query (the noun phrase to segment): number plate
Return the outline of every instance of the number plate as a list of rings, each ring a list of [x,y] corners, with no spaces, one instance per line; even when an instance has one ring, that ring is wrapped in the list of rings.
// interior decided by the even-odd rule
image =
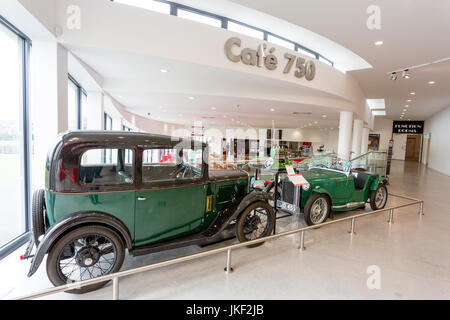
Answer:
[[[300,208],[292,204],[279,200],[277,200],[277,207],[281,210],[293,213],[300,213]]]

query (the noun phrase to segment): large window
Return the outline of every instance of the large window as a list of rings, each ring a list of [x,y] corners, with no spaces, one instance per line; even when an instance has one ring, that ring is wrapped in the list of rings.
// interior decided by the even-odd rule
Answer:
[[[0,199],[2,206],[0,213],[0,259],[26,241],[25,233],[29,230],[29,187],[28,158],[29,154],[28,147],[28,112],[27,108],[28,76],[28,60],[30,43],[28,39],[0,16],[0,46],[1,50],[0,69],[0,86],[1,90],[0,99],[1,110],[0,117]]]
[[[182,9],[178,9],[177,14],[177,16],[183,18],[206,24],[217,27],[221,27],[222,22],[218,19],[207,16],[197,13]]]
[[[86,111],[87,103],[87,95],[85,91],[77,81],[69,74],[68,89],[68,129],[71,130],[83,129],[84,131],[87,127],[87,109]]]
[[[251,28],[247,26],[230,21],[228,23],[228,30],[247,35],[256,38],[263,40],[264,38],[264,32]]]
[[[182,148],[175,149],[152,149],[144,150],[142,158],[142,179],[144,183],[147,183],[163,181],[180,181],[190,179],[197,179],[202,177],[202,149]]]
[[[295,50],[295,44],[291,42],[284,40],[278,37],[272,35],[268,35],[268,37],[267,41],[282,46],[291,50]]]

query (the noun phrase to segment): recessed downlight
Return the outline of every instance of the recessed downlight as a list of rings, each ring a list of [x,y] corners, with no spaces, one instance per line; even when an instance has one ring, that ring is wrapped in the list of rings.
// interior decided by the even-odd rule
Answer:
[[[323,113],[322,118],[326,118],[327,116],[328,115],[324,114]]]
[[[211,110],[216,110],[218,108],[215,107],[211,107]]]
[[[196,99],[192,96],[189,96],[188,99],[192,100]]]
[[[270,111],[273,112],[276,110],[274,108],[270,108]]]
[[[383,41],[379,40],[380,41],[376,41],[374,44],[377,46],[379,46],[383,45]]]
[[[162,68],[161,70],[160,68],[160,72],[163,73],[167,73],[170,71],[167,69]]]
[[[435,81],[429,81],[428,84],[433,85],[435,84]]]
[[[414,92],[410,92],[410,95],[415,95],[417,93]]]

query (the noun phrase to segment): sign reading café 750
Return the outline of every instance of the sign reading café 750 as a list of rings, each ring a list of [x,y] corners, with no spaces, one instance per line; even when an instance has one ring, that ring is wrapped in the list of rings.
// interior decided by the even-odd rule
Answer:
[[[248,48],[245,48],[241,50],[240,54],[233,54],[233,48],[236,47],[241,48],[241,39],[234,37],[227,40],[224,47],[227,58],[234,62],[242,61],[244,64],[252,66],[263,67],[263,66],[269,70],[275,70],[278,66],[278,58],[274,53],[276,48],[267,49],[267,43],[260,44],[256,50]],[[282,73],[289,74],[293,66],[295,69],[294,75],[298,78],[306,77],[304,78],[309,81],[314,79],[316,71],[315,65],[313,61],[306,61],[304,58],[298,57],[289,53],[285,53],[283,57],[287,60]]]

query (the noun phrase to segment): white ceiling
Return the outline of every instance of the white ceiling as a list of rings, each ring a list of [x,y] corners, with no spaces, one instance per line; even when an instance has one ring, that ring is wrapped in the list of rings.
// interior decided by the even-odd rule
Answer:
[[[450,104],[450,61],[411,70],[412,77],[408,80],[400,79],[394,82],[389,79],[388,72],[445,58],[450,56],[450,42],[446,38],[450,31],[450,21],[447,16],[450,11],[450,0],[421,1],[407,0],[377,0],[381,12],[381,30],[370,30],[366,27],[367,7],[373,4],[373,0],[346,0],[345,5],[338,1],[330,0],[289,0],[267,1],[255,0],[209,1],[185,0],[180,2],[240,20],[253,12],[253,20],[245,22],[255,25],[260,12],[277,19],[274,32],[286,30],[292,33],[294,29],[283,25],[283,21],[302,30],[299,34],[311,40],[315,36],[330,39],[329,43],[323,42],[320,53],[327,57],[326,47],[339,65],[344,57],[336,53],[335,48],[344,48],[371,68],[349,72],[356,77],[367,97],[373,99],[385,99],[387,118],[398,118],[408,104],[405,119],[425,119]],[[84,47],[72,47],[68,48],[78,57],[103,77],[103,88],[132,112],[158,120],[181,124],[201,120],[208,124],[232,126],[272,127],[272,119],[277,127],[296,128],[311,124],[323,127],[336,127],[338,123],[338,114],[336,110],[306,103],[296,103],[270,96],[275,91],[285,96],[303,97],[335,98],[317,90],[301,88],[290,83],[193,64],[158,58]],[[293,116],[293,111],[311,112],[311,115]],[[374,42],[380,40],[385,43],[381,46],[375,46]],[[254,9],[244,13],[242,5]],[[160,73],[161,68],[169,69],[169,73]],[[431,80],[435,81],[434,86],[427,83]],[[268,23],[265,19],[260,27]],[[296,41],[302,43],[300,35]],[[188,96],[195,96],[191,101]]]
[[[103,77],[102,82],[103,89],[124,106],[129,111],[155,120],[179,124],[191,124],[196,120],[212,126],[248,126],[256,128],[280,127],[287,128],[315,127],[326,128],[337,127],[339,116],[338,109],[296,102],[299,96],[308,101],[308,97],[328,99],[336,99],[336,97],[321,91],[274,79],[184,62],[126,52],[116,52],[96,48],[67,45],[73,54]],[[294,115],[293,112],[303,112],[308,114]],[[168,73],[160,72],[163,67]],[[284,99],[276,99],[282,95]],[[292,99],[286,101],[286,96]]]
[[[411,71],[412,77],[407,80],[390,81],[388,72],[426,63],[450,57],[450,42],[447,38],[450,31],[450,0],[419,1],[415,0],[346,0],[344,5],[341,1],[327,0],[295,0],[262,1],[258,0],[231,0],[232,2],[258,10],[308,29],[341,45],[356,53],[373,66],[373,69],[360,70],[351,72],[359,81],[368,98],[385,98],[388,118],[398,118],[406,104],[410,105],[405,118],[418,119],[425,119],[450,104],[450,61]],[[369,30],[365,24],[369,16],[366,12],[369,5],[377,4],[381,10],[381,30]],[[385,43],[381,46],[375,46],[374,42],[380,40]],[[436,81],[435,85],[429,85],[427,81]],[[416,96],[411,96],[409,92],[416,92]],[[408,104],[407,99],[413,100]]]

